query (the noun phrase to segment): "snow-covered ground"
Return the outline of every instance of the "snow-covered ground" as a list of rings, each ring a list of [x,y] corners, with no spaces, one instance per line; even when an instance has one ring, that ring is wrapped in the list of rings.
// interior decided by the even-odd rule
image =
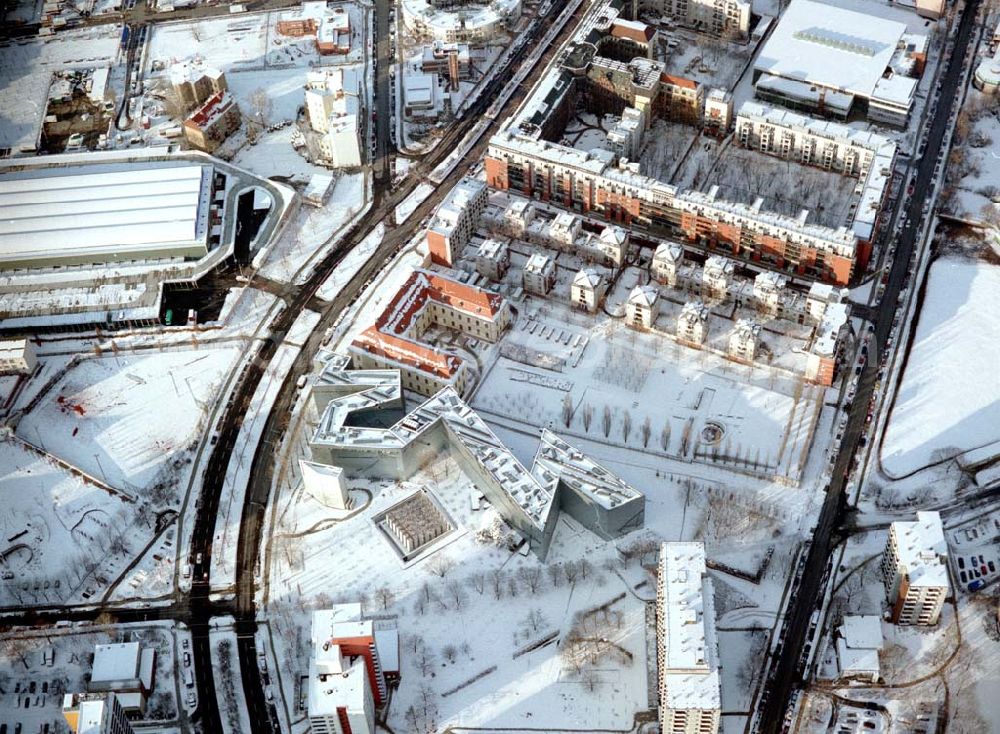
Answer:
[[[192,444],[203,429],[208,407],[221,381],[241,352],[237,347],[204,346],[197,349],[108,353],[85,360],[70,370],[18,425],[17,435],[113,486],[135,492],[149,489],[159,482],[184,482],[190,469],[187,458]]]
[[[434,191],[434,187],[428,183],[421,183],[409,194],[405,200],[396,207],[395,216],[397,224],[403,223],[424,200]]]
[[[342,288],[350,281],[373,254],[382,242],[385,232],[385,225],[380,222],[365,239],[351,250],[318,289],[316,295],[320,298],[327,300],[335,298]]]
[[[347,226],[367,210],[370,205],[370,183],[363,173],[342,173],[337,180],[334,188],[325,204],[318,208],[303,206],[296,215],[296,219],[282,231],[279,237],[266,252],[259,253],[254,263],[265,276],[276,280],[300,283],[307,279],[311,268],[337,243],[339,235]]]
[[[891,476],[907,475],[922,468],[1000,439],[1000,385],[984,377],[994,374],[1000,355],[1000,332],[994,315],[1000,310],[1000,267],[981,261],[945,257],[932,264],[915,336],[892,412],[881,453],[882,468]]]
[[[259,176],[269,178],[274,176],[293,177],[298,176],[307,177],[313,175],[331,175],[329,170],[309,162],[292,147],[292,137],[296,129],[294,125],[287,126],[264,134],[253,144],[243,147],[233,160],[233,164],[250,171]]]

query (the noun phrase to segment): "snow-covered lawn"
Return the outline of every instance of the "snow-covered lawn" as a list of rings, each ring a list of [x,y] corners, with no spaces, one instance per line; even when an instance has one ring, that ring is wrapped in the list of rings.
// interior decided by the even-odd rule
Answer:
[[[281,497],[270,571],[271,621],[280,658],[292,655],[291,675],[282,690],[294,690],[293,677],[306,672],[308,647],[296,644],[296,635],[308,640],[309,609],[337,600],[365,600],[368,613],[398,615],[403,665],[401,689],[394,695],[389,720],[396,731],[414,731],[405,714],[424,684],[432,689],[439,725],[627,728],[635,711],[647,708],[645,605],[630,587],[645,580],[639,595],[652,598],[652,584],[638,565],[620,568],[613,544],[604,542],[565,516],[561,518],[546,564],[476,541],[476,531],[495,517],[493,509],[472,511],[469,500],[472,484],[447,453],[406,483],[352,479],[348,483],[361,511],[347,519],[335,520],[333,512],[299,489]],[[435,495],[458,527],[435,550],[417,561],[404,565],[387,541],[372,526],[372,517],[419,487],[424,486]],[[554,631],[566,634],[576,613],[616,600],[611,607],[622,615],[605,633],[627,653],[624,659],[604,658],[596,666],[599,695],[592,695],[564,662],[555,643],[515,657],[516,652]],[[588,558],[586,578],[575,576],[573,583],[547,569]],[[386,609],[373,596],[383,586],[392,592]],[[448,692],[494,665],[496,669],[461,690]],[[433,572],[444,561],[453,565],[442,577]],[[500,573],[499,592],[493,592],[492,573]],[[533,592],[527,575],[541,576]]]
[[[32,451],[13,438],[0,441],[0,491],[4,499],[0,517],[0,537],[4,542],[0,548],[5,581],[0,586],[0,605],[55,604],[82,601],[82,593],[91,596],[99,587],[91,575],[98,573],[110,579],[120,574],[128,558],[108,552],[117,530],[132,524],[135,508],[121,498],[91,484],[49,459]],[[152,537],[152,530],[135,528],[132,533],[137,546]],[[86,568],[93,565],[93,573]]]
[[[990,379],[1000,361],[1000,327],[995,316],[1000,310],[1000,267],[984,262],[945,257],[932,264],[916,332],[881,451],[882,466],[891,477],[909,474],[926,466],[1000,439],[1000,383]]]
[[[234,165],[248,170],[259,176],[267,178],[275,176],[294,177],[292,176],[330,175],[330,170],[310,163],[292,147],[291,140],[296,128],[293,124],[262,135],[254,145],[245,145],[232,161]]]
[[[807,388],[797,397],[795,386],[776,381],[763,369],[750,370],[703,351],[683,347],[657,335],[635,331],[600,313],[595,317],[572,313],[566,306],[549,303],[542,307],[530,307],[501,343],[495,364],[485,363],[484,376],[472,403],[489,420],[495,415],[535,429],[551,424],[569,433],[613,445],[624,445],[689,461],[715,451],[766,471],[795,474],[796,465],[807,448],[816,408],[811,389]],[[722,435],[711,441],[701,436],[706,427],[722,428]],[[563,422],[564,401],[568,401],[573,413],[568,427]],[[605,424],[605,409],[611,414]]]
[[[17,435],[115,487],[141,492],[160,481],[184,483],[190,470],[188,454],[203,425],[209,406],[222,379],[241,352],[237,347],[204,346],[197,349],[110,354],[85,360],[69,371],[18,425]]]

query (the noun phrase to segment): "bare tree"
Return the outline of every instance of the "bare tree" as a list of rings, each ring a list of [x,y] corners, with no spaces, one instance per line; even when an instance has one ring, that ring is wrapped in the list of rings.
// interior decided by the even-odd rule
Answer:
[[[453,644],[449,643],[450,644],[446,644],[442,650],[442,654],[447,662],[454,663],[457,657],[458,653],[457,647]]]
[[[547,625],[547,621],[541,610],[537,608],[532,608],[524,618],[523,623],[531,632],[536,633]]]
[[[376,600],[384,611],[394,603],[395,597],[394,592],[387,586],[384,585],[379,587],[375,590],[374,595]]]
[[[561,564],[557,563],[553,563],[547,567],[548,576],[553,586],[557,588],[561,586],[563,575],[563,569]]]
[[[668,451],[670,442],[671,431],[670,420],[667,418],[661,431],[660,436],[660,444],[663,451]]]
[[[427,566],[427,571],[436,576],[443,578],[454,568],[455,562],[449,557],[439,553]]]
[[[541,586],[543,575],[541,568],[537,566],[522,566],[517,573],[517,577],[521,582],[528,589],[531,594],[536,594]]]
[[[436,663],[434,654],[426,644],[421,644],[414,654],[414,663],[422,676],[426,677],[434,667]]]
[[[487,576],[485,572],[481,571],[474,571],[468,578],[469,585],[480,595],[484,594],[487,580]]]
[[[452,578],[446,583],[446,590],[449,598],[453,605],[455,610],[461,610],[464,605],[466,598],[464,586],[459,579]]]
[[[562,404],[562,419],[564,426],[568,428],[572,422],[573,414],[573,403],[571,394],[567,392],[564,396]]]
[[[567,582],[571,585],[575,584],[580,572],[576,563],[569,561],[563,565],[564,572]]]
[[[602,428],[605,438],[609,437],[612,423],[612,413],[611,408],[607,405],[605,405],[602,414]]]
[[[591,668],[586,668],[581,674],[580,680],[582,685],[588,692],[593,693],[601,687],[601,681],[597,672]]]
[[[640,433],[644,449],[648,444],[651,434],[651,418],[647,415],[640,427]]]
[[[582,407],[582,421],[586,432],[588,432],[593,418],[593,406],[586,403]]]
[[[503,595],[503,591],[506,578],[506,574],[502,569],[496,568],[491,570],[489,576],[490,587],[495,600],[500,600]]]
[[[622,428],[623,440],[627,443],[632,427],[632,419],[631,414],[627,409],[624,413],[622,421]]]
[[[585,558],[583,558],[578,561],[577,566],[581,580],[586,580],[593,572],[593,565]]]
[[[270,123],[271,114],[273,109],[273,103],[263,88],[258,87],[250,93],[248,100],[250,109],[256,123],[262,128],[266,128]]]

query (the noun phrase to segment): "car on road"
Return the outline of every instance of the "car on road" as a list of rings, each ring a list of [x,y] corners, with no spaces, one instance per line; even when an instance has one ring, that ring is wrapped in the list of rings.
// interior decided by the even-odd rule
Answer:
[[[185,651],[183,654],[183,663],[185,667],[190,667],[191,663],[191,657],[189,652]]]
[[[976,591],[982,588],[986,583],[981,579],[977,579],[969,583],[967,587],[969,591]]]
[[[187,695],[186,700],[188,706],[193,708],[196,704],[197,700],[196,695],[194,691],[190,691]]]
[[[195,561],[195,565],[201,565],[203,561],[203,553],[199,552],[196,555]]]

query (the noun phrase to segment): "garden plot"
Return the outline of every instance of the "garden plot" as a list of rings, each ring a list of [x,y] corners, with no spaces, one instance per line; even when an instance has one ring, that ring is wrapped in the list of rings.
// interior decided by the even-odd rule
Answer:
[[[810,212],[809,222],[830,227],[840,227],[847,221],[857,179],[730,145],[714,162],[706,163],[706,156],[691,156],[684,165],[696,167],[694,172],[684,171],[680,177],[699,182],[701,191],[707,191],[712,186],[719,185],[719,198],[751,204],[759,197],[764,198],[764,209],[790,216],[797,216],[804,208]]]
[[[655,119],[645,137],[645,142],[639,160],[643,173],[659,180],[680,184],[674,177],[675,170],[688,171],[695,177],[693,181],[687,181],[686,185],[697,186],[703,170],[707,170],[710,164],[709,154],[718,146],[718,141],[707,139],[699,140],[688,156],[698,160],[700,165],[686,164],[685,154],[692,145],[692,140],[699,136],[698,130],[684,124]]]
[[[115,626],[45,629],[38,632],[22,630],[4,635],[0,640],[0,668],[4,671],[5,681],[0,690],[0,719],[10,731],[39,732],[45,728],[56,733],[66,731],[62,710],[63,694],[86,691],[91,672],[91,659],[96,644],[138,641],[142,647],[152,647],[156,652],[154,689],[147,703],[145,721],[155,722],[177,719],[176,688],[174,684],[176,635],[181,634],[169,621],[152,625],[130,624]],[[48,665],[43,662],[43,657],[52,656]]]
[[[223,379],[242,351],[236,347],[203,347],[197,350],[132,353],[89,358],[72,367],[18,425],[18,436],[113,486],[137,493],[160,485],[183,486],[190,470],[190,450],[205,427],[207,413]]]
[[[983,375],[992,375],[1000,358],[1000,333],[995,316],[1000,308],[1000,267],[985,262],[945,256],[931,266],[915,334],[881,448],[881,466],[892,478],[907,475],[965,452],[1000,440],[1000,393],[996,381],[984,380]]]
[[[629,587],[640,583],[640,597],[653,598],[653,586],[638,565],[620,566],[614,545],[601,540],[564,516],[560,518],[546,565],[477,539],[477,532],[497,518],[491,507],[474,511],[469,500],[474,487],[447,452],[405,483],[348,479],[358,510],[345,519],[299,490],[280,496],[271,548],[269,617],[278,657],[288,662],[280,667],[286,696],[308,669],[309,610],[338,601],[362,600],[369,614],[397,616],[401,636],[402,684],[392,700],[388,721],[396,731],[418,731],[424,723],[407,711],[426,695],[431,700],[436,731],[448,725],[502,727],[628,728],[635,711],[647,708],[645,605]],[[404,562],[373,525],[373,517],[413,492],[414,485],[427,488],[457,526],[415,562]],[[552,633],[567,634],[577,613],[604,606],[580,623],[597,627],[607,641],[594,664],[577,667],[576,657],[547,642]],[[580,570],[577,559],[590,559]],[[506,614],[494,614],[500,603]]]
[[[500,345],[500,357],[479,386],[472,405],[489,421],[495,417],[534,430],[551,424],[567,434],[656,453],[687,461],[721,455],[762,471],[785,470],[807,449],[817,409],[810,389],[804,389],[798,380],[784,386],[762,370],[753,371],[703,351],[686,348],[656,335],[633,331],[617,321],[599,317],[588,327],[567,328],[530,319],[520,323]],[[533,323],[543,325],[530,332]]]
[[[949,181],[957,183],[953,197],[946,201],[945,208],[960,216],[989,221],[995,224],[1000,221],[996,202],[1000,201],[1000,114],[989,96],[970,88],[956,128],[960,144],[952,150],[946,175]],[[978,56],[973,63],[978,64],[980,60]]]

